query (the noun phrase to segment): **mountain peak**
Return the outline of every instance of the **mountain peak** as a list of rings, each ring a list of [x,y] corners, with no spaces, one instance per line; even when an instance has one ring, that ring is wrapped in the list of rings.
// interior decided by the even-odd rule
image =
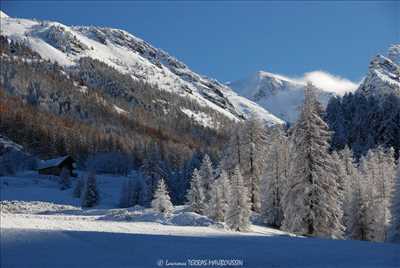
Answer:
[[[158,88],[191,100],[201,105],[215,111],[231,120],[237,121],[248,117],[252,114],[263,119],[269,124],[283,124],[281,120],[251,101],[238,95],[228,87],[213,79],[208,78],[194,72],[176,58],[127,32],[123,30],[91,26],[68,26],[55,22],[10,18],[2,22],[0,33],[16,42],[22,42],[26,44],[43,58],[64,66],[76,66],[82,58],[89,58],[100,61],[119,72],[158,87]]]
[[[9,18],[9,16],[1,10],[0,11],[0,18]]]
[[[400,49],[400,45],[392,45],[389,50],[388,57],[381,55],[377,55],[372,59],[369,67],[369,71],[359,88],[358,91],[359,92],[366,95],[382,95],[394,93],[400,95],[400,67],[399,63]]]
[[[257,72],[256,75],[257,76],[261,79],[273,79],[277,81],[284,81],[296,84],[297,82],[285,76],[261,70]]]
[[[395,44],[390,46],[388,55],[389,59],[390,59],[397,64],[400,65],[400,44]]]
[[[252,100],[272,113],[276,116],[283,119],[288,122],[294,122],[297,118],[299,110],[304,98],[304,92],[305,82],[289,78],[282,75],[272,73],[264,71],[259,71],[245,79],[244,79],[228,84],[240,94]],[[325,105],[331,96],[331,93],[319,90],[320,99]]]

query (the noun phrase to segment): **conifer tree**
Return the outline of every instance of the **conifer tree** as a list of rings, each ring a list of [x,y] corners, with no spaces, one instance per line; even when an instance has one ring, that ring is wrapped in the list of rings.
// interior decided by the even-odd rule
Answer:
[[[343,191],[344,189],[343,200],[343,221],[345,225],[347,230],[349,229],[349,224],[350,218],[354,216],[354,212],[350,211],[352,210],[353,194],[358,191],[359,175],[356,165],[355,165],[352,151],[351,151],[347,145],[343,150],[338,153],[342,167],[344,172]]]
[[[266,131],[262,122],[259,118],[252,116],[251,118],[247,119],[243,127],[242,134],[242,144],[241,142],[242,159],[240,167],[243,175],[246,179],[246,184],[249,193],[253,211],[260,212],[261,205],[260,188],[261,175],[265,167],[266,149],[267,144],[266,141]]]
[[[85,181],[85,185],[81,198],[81,203],[82,207],[92,207],[99,204],[100,198],[99,192],[97,188],[97,184],[96,177],[94,171],[90,171],[87,176],[86,180]]]
[[[187,194],[188,205],[191,207],[192,211],[201,214],[203,214],[207,208],[206,203],[204,192],[204,188],[202,178],[199,173],[198,169],[194,169],[192,176],[191,182],[190,183],[190,187]]]
[[[361,158],[360,165],[360,174],[362,178],[362,186],[364,190],[363,206],[364,206],[367,229],[365,232],[365,240],[376,241],[383,241],[387,240],[387,236],[390,219],[390,206],[395,173],[395,168],[392,150],[386,151],[382,148],[377,148],[373,150],[369,150],[366,156]]]
[[[288,231],[305,235],[322,237],[341,238],[343,234],[341,194],[332,157],[329,153],[329,142],[331,134],[327,125],[321,118],[322,107],[316,99],[313,86],[308,84],[305,90],[305,99],[299,119],[292,130],[293,154],[292,166],[288,182],[288,190],[285,195],[283,228]]]
[[[390,209],[392,198],[392,191],[393,191],[396,174],[396,168],[393,149],[386,150],[382,147],[378,147],[375,151],[377,172],[377,181],[375,182],[375,186],[377,190],[376,202],[379,203],[380,211],[381,211],[378,223],[381,227],[379,241],[386,241],[388,238],[388,232],[391,215],[391,211]]]
[[[167,188],[163,179],[159,180],[159,181],[151,203],[152,208],[156,211],[160,213],[162,213],[168,215],[172,212],[173,208],[173,206],[170,200],[170,197],[168,193]]]
[[[391,226],[389,234],[389,241],[400,243],[400,159],[399,157],[398,163],[397,172],[393,194],[393,196],[391,208],[392,217],[391,222]]]
[[[228,206],[227,210],[225,214],[225,221],[228,227],[233,230],[238,231],[246,231],[250,228],[251,205],[249,196],[247,188],[244,184],[240,169],[238,165],[234,170],[231,179],[231,189],[228,202]]]
[[[224,221],[226,211],[228,204],[228,200],[230,193],[230,184],[227,173],[223,169],[219,176],[212,185],[211,190],[211,197],[208,203],[207,208],[207,215],[212,219],[216,221]]]
[[[281,226],[283,219],[283,197],[287,189],[287,180],[289,172],[290,163],[289,158],[289,146],[287,137],[282,132],[274,129],[270,137],[271,141],[268,150],[266,161],[266,167],[261,182],[261,214],[266,224],[279,228]]]
[[[365,204],[365,199],[363,195],[362,186],[360,182],[358,177],[358,182],[353,184],[353,188],[355,185],[354,191],[351,196],[348,210],[350,214],[346,220],[346,227],[347,227],[346,231],[349,238],[359,240],[366,240],[367,238],[368,227],[367,216],[367,208]]]
[[[220,164],[221,168],[222,168],[228,172],[228,176],[230,176],[234,169],[237,165],[241,166],[243,155],[242,151],[243,147],[242,144],[243,140],[242,133],[243,126],[239,123],[235,125],[235,128],[229,130],[228,135],[230,137],[228,142],[224,149],[222,157]]]
[[[201,178],[203,186],[203,192],[205,197],[205,201],[208,202],[210,199],[211,185],[214,181],[214,171],[210,157],[206,154],[203,158],[199,171],[199,174]]]
[[[354,201],[358,201],[359,204],[356,203],[352,204],[353,208],[351,212],[352,216],[351,220],[352,224],[350,225],[352,237],[353,239],[375,241],[379,241],[379,234],[382,227],[378,225],[378,218],[376,217],[377,213],[381,213],[379,205],[376,201],[376,187],[374,187],[374,182],[376,178],[375,158],[374,153],[371,149],[366,156],[364,156],[360,159],[359,170],[359,184],[356,189],[359,193],[354,199]]]

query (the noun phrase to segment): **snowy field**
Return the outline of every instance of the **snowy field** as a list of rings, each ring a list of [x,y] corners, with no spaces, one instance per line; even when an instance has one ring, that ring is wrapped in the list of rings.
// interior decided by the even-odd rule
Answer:
[[[213,222],[206,217],[189,212],[185,206],[176,206],[172,217],[166,218],[148,209],[138,207],[127,209],[116,209],[123,177],[109,176],[97,176],[102,200],[100,206],[93,209],[80,209],[78,199],[72,197],[72,190],[60,191],[56,181],[30,173],[26,173],[15,177],[0,177],[1,211],[1,236],[0,267],[133,267],[137,268],[156,267],[261,267],[367,267],[400,267],[400,246],[395,244],[375,243],[355,241],[338,241],[296,237],[280,231],[254,224],[251,231],[247,233],[238,233],[225,230],[223,224]]]

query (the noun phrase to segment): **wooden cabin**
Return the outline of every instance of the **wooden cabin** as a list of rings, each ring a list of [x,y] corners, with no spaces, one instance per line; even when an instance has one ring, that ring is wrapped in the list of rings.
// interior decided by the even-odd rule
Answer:
[[[77,176],[73,171],[75,167],[75,160],[70,156],[65,156],[57,158],[54,159],[44,160],[40,162],[37,169],[39,174],[48,175],[60,176],[61,173],[64,168],[68,169],[70,173],[70,176],[76,177]]]

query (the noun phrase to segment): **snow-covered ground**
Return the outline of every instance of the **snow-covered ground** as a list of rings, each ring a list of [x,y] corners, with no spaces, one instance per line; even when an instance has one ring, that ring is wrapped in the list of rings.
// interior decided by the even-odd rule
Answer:
[[[91,209],[80,209],[78,199],[72,197],[72,190],[60,191],[55,180],[30,173],[26,173],[18,176],[0,178],[1,210],[0,216],[1,238],[0,267],[159,267],[163,266],[240,267],[400,267],[400,246],[394,244],[374,243],[355,241],[339,241],[297,237],[277,230],[254,224],[248,233],[231,232],[225,229],[223,224],[215,223],[206,217],[191,212],[184,206],[176,206],[171,217],[165,217],[150,210],[139,207],[124,209],[117,209],[120,187],[125,178],[116,176],[97,176],[102,200],[101,206]]]

